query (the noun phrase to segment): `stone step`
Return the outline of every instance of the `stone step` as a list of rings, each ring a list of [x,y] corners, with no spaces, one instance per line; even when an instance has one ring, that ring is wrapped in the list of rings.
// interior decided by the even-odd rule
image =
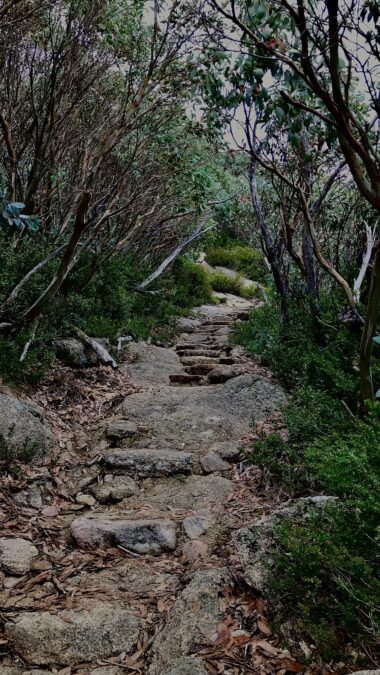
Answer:
[[[190,366],[200,364],[219,364],[220,362],[219,358],[208,357],[204,356],[196,356],[192,357],[183,357],[181,358],[181,362],[183,366]]]
[[[176,524],[169,520],[135,520],[113,519],[106,515],[93,518],[80,517],[74,520],[71,525],[70,531],[78,546],[82,548],[105,548],[121,546],[131,551],[141,554],[157,555],[165,551],[173,551],[176,545]]]
[[[219,359],[219,363],[225,365],[232,365],[236,363],[237,362],[233,357],[229,356],[221,356]]]
[[[186,365],[185,370],[189,375],[198,376],[202,376],[207,375],[214,369],[218,367],[218,365],[216,364],[208,364],[200,363],[202,364],[198,364],[191,366],[187,366]]]
[[[205,357],[218,358],[221,354],[223,350],[217,349],[190,349],[188,350],[178,350],[177,352],[180,357],[185,357],[190,356],[188,357],[197,356]]]
[[[185,373],[181,373],[175,374],[169,376],[170,382],[172,384],[194,385],[199,384],[202,378],[201,375],[206,373],[199,373],[187,371]]]
[[[193,457],[191,453],[181,451],[161,449],[153,449],[151,448],[145,449],[132,448],[127,450],[114,450],[108,453],[104,457],[104,462],[108,468],[119,470],[124,473],[138,477],[155,476],[167,476],[177,474],[190,474],[192,471],[192,461]]]
[[[226,382],[228,380],[246,373],[247,371],[247,366],[243,364],[236,364],[232,365],[228,365],[216,366],[212,371],[207,374],[207,380],[212,384],[217,384]]]
[[[205,343],[180,343],[174,346],[177,352],[179,351],[198,350],[196,349],[203,350],[221,350],[225,346],[215,341],[211,341],[213,342]]]
[[[226,326],[231,327],[233,326],[233,319],[223,319],[219,320],[207,320],[202,323],[202,329],[203,331],[205,327],[209,327],[209,326],[218,328],[222,326]]]

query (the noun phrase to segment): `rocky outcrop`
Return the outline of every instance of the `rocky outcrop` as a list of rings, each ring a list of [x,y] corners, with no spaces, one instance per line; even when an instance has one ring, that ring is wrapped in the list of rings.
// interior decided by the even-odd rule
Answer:
[[[85,343],[79,339],[71,337],[55,339],[54,345],[57,357],[66,365],[78,368],[96,366],[102,361],[99,356],[90,345]],[[108,339],[102,338],[97,338],[96,341],[108,351],[110,348],[110,343]]]
[[[238,530],[235,536],[235,542],[246,582],[259,591],[265,593],[269,592],[270,570],[273,563],[272,557],[275,546],[275,528],[287,518],[293,522],[307,518],[308,510],[312,508],[323,509],[326,505],[334,502],[336,498],[327,496],[317,496],[315,497],[301,498],[285,504],[274,511],[269,515],[260,519],[252,525]]]
[[[53,449],[55,444],[52,432],[48,425],[43,421],[44,417],[43,411],[38,405],[4,394],[0,394],[0,459],[27,459],[40,458]]]

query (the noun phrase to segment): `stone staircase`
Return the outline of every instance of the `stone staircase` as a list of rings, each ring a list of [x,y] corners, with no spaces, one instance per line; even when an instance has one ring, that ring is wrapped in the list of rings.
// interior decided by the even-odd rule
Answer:
[[[250,361],[244,351],[229,342],[236,321],[247,319],[254,302],[234,298],[218,306],[199,307],[192,318],[177,321],[181,332],[176,345],[170,349],[139,343],[130,344],[131,362],[125,367],[133,381],[141,385],[141,391],[127,397],[121,404],[114,419],[107,420],[92,441],[93,458],[102,457],[94,466],[94,476],[82,488],[90,508],[70,523],[71,541],[78,552],[116,550],[126,557],[116,558],[110,569],[96,572],[84,570],[70,580],[70,595],[78,588],[89,599],[86,605],[53,613],[33,611],[33,605],[6,624],[6,635],[18,659],[31,666],[74,667],[74,671],[94,675],[122,675],[125,670],[110,659],[133,652],[139,636],[154,632],[138,672],[154,675],[208,675],[201,659],[193,658],[197,647],[206,642],[205,633],[214,630],[222,616],[219,604],[219,595],[228,582],[229,575],[225,567],[227,552],[219,543],[228,535],[228,520],[225,516],[225,505],[234,491],[233,464],[239,456],[239,440],[250,431],[251,424],[273,413],[284,400],[281,390],[269,379],[251,372]],[[161,614],[152,619],[136,618],[136,598],[159,597],[163,589],[172,606],[163,623]],[[29,672],[17,666],[15,674]],[[161,630],[154,631],[155,621]]]

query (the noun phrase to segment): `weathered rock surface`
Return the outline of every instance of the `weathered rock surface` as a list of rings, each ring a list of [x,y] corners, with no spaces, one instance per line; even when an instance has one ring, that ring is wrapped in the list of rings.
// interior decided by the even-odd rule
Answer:
[[[217,442],[239,440],[249,432],[252,422],[261,420],[274,412],[286,399],[280,387],[269,380],[256,374],[248,374],[234,378],[224,384],[188,388],[164,386],[158,391],[147,391],[131,395],[122,404],[122,410],[132,420],[147,427],[147,435],[135,444],[141,447],[156,446],[178,448],[178,441],[182,442],[183,448],[196,452]]]
[[[270,569],[273,562],[271,557],[275,544],[274,529],[287,518],[292,521],[301,520],[307,517],[307,512],[310,507],[321,509],[325,506],[335,501],[335,497],[323,496],[316,497],[301,498],[280,507],[271,514],[260,519],[252,525],[238,530],[235,536],[235,540],[238,553],[243,570],[243,575],[246,581],[257,590],[264,593],[269,591],[268,583],[270,578]]]
[[[106,454],[104,458],[105,465],[113,469],[117,469],[129,474],[136,476],[168,476],[174,474],[189,474],[192,470],[192,455],[181,451],[171,450],[131,449],[124,451],[116,450]]]
[[[205,668],[201,659],[189,657],[185,657],[175,660],[171,665],[170,669],[166,671],[163,675],[208,675],[208,672]]]
[[[208,374],[207,378],[209,382],[213,384],[226,382],[226,381],[244,374],[247,370],[247,366],[243,364],[233,364],[231,365],[222,365],[215,368]]]
[[[123,499],[133,495],[138,494],[139,490],[138,484],[130,476],[114,476],[111,474],[107,474],[103,477],[103,481],[90,486],[89,489],[96,499],[101,502],[112,501],[120,501]]]
[[[138,432],[138,428],[136,424],[132,421],[123,419],[118,419],[108,424],[106,431],[106,436],[110,441],[114,443],[123,440],[127,438],[133,438]]]
[[[197,329],[201,327],[201,323],[199,320],[191,318],[185,317],[180,317],[176,320],[176,324],[179,329],[184,333],[192,333]]]
[[[199,460],[204,471],[207,473],[222,471],[222,472],[230,469],[230,465],[222,459],[219,455],[212,451],[211,451],[204,456]]]
[[[181,508],[195,510],[206,508],[212,505],[219,505],[224,504],[228,497],[234,490],[234,483],[226,478],[216,475],[202,476],[192,475],[185,479],[174,478],[156,481],[154,485],[149,485],[137,502],[143,501],[159,510],[166,510],[172,508]],[[136,503],[136,497],[131,497],[123,502],[127,507],[132,506]]]
[[[196,539],[203,534],[212,526],[215,521],[215,519],[212,513],[209,509],[202,509],[196,513],[184,519],[183,524],[183,528],[187,536],[191,539]]]
[[[207,544],[205,542],[195,539],[185,543],[182,550],[183,558],[185,562],[193,563],[199,560],[206,558],[209,552]]]
[[[89,671],[89,675],[125,675],[125,671],[123,668],[116,666],[109,665],[93,669],[93,670]]]
[[[73,665],[77,663],[94,661],[100,658],[106,658],[132,649],[138,638],[140,623],[137,618],[118,606],[106,603],[98,603],[90,610],[74,610],[64,611],[60,614],[54,614],[47,612],[39,612],[21,613],[14,622],[8,622],[5,628],[6,636],[12,643],[17,654],[30,664],[45,665],[57,664],[64,665]]]
[[[30,404],[26,401],[20,400],[5,394],[0,394],[0,437],[1,441],[0,448],[0,458],[4,459],[21,458],[40,458],[53,448],[55,444],[53,435],[51,430],[47,424],[43,423],[43,410],[35,404]]]
[[[176,524],[168,520],[115,520],[97,517],[93,519],[81,517],[73,521],[71,525],[71,533],[79,546],[85,548],[109,547],[118,545],[140,554],[149,554],[156,555],[162,552],[175,549],[176,543]]]
[[[177,600],[163,630],[157,637],[153,645],[153,657],[150,669],[150,675],[161,675],[171,668],[176,659],[189,655],[196,646],[202,644],[207,644],[209,636],[214,632],[220,618],[219,601],[219,594],[226,583],[227,575],[226,569],[214,569],[199,570],[194,574],[191,580]]]
[[[15,575],[22,575],[30,571],[32,562],[38,557],[39,553],[38,549],[29,541],[21,538],[2,538],[0,541],[0,568],[7,573]]]
[[[181,368],[180,360],[174,350],[160,347],[142,342],[137,343],[132,343],[128,345],[128,353],[132,356],[133,362],[125,365],[119,370],[128,372],[135,383],[156,385],[163,384],[169,384],[169,375],[175,372],[179,372]],[[129,418],[128,407],[124,410]]]

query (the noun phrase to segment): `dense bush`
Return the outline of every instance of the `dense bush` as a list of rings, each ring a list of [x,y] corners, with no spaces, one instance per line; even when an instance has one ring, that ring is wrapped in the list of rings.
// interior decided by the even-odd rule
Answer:
[[[0,377],[6,380],[36,382],[46,373],[54,357],[53,342],[58,335],[71,335],[73,326],[79,327],[91,336],[114,339],[118,336],[130,334],[135,338],[165,340],[174,333],[170,323],[171,317],[186,313],[192,307],[211,300],[212,289],[207,273],[198,265],[185,258],[177,260],[170,272],[155,283],[152,288],[158,294],[140,293],[134,290],[140,281],[148,275],[150,270],[146,265],[137,265],[133,257],[120,254],[110,259],[101,269],[90,285],[81,290],[87,270],[88,262],[85,257],[68,284],[63,286],[33,329],[22,329],[12,341],[5,337],[0,340]],[[35,251],[34,245],[22,247],[16,254],[10,250],[13,246],[11,241],[4,239],[0,248],[0,262],[3,272],[0,284],[0,296],[6,298],[34,258],[38,261],[41,250]],[[16,317],[20,306],[31,303],[46,285],[55,263],[53,262],[33,276],[16,301],[9,306],[10,318]],[[19,360],[25,345],[33,334],[33,341],[23,362]]]
[[[254,285],[245,287],[238,275],[231,277],[220,272],[209,274],[209,279],[212,289],[219,292],[229,293],[248,298],[254,297],[256,293],[256,289]]]
[[[236,338],[268,363],[281,382],[291,394],[283,412],[287,438],[279,430],[269,435],[264,435],[254,444],[251,460],[271,474],[288,496],[300,496],[318,492],[338,496],[338,502],[323,512],[311,512],[304,522],[284,522],[278,530],[271,585],[271,601],[274,619],[279,626],[291,616],[297,617],[298,630],[309,635],[325,659],[344,658],[344,646],[349,639],[359,643],[365,638],[373,655],[380,647],[379,625],[376,620],[379,591],[380,456],[379,451],[380,427],[380,403],[374,404],[363,421],[354,415],[358,383],[355,371],[359,335],[338,323],[334,298],[322,299],[322,330],[313,331],[313,318],[303,303],[291,304],[287,327],[281,325],[276,305],[267,305],[256,311],[252,321],[241,324]]]
[[[218,247],[206,249],[206,259],[209,264],[213,266],[223,266],[235,270],[245,276],[255,281],[265,281],[266,272],[263,260],[262,254],[258,251],[249,247],[232,245],[228,248]]]

